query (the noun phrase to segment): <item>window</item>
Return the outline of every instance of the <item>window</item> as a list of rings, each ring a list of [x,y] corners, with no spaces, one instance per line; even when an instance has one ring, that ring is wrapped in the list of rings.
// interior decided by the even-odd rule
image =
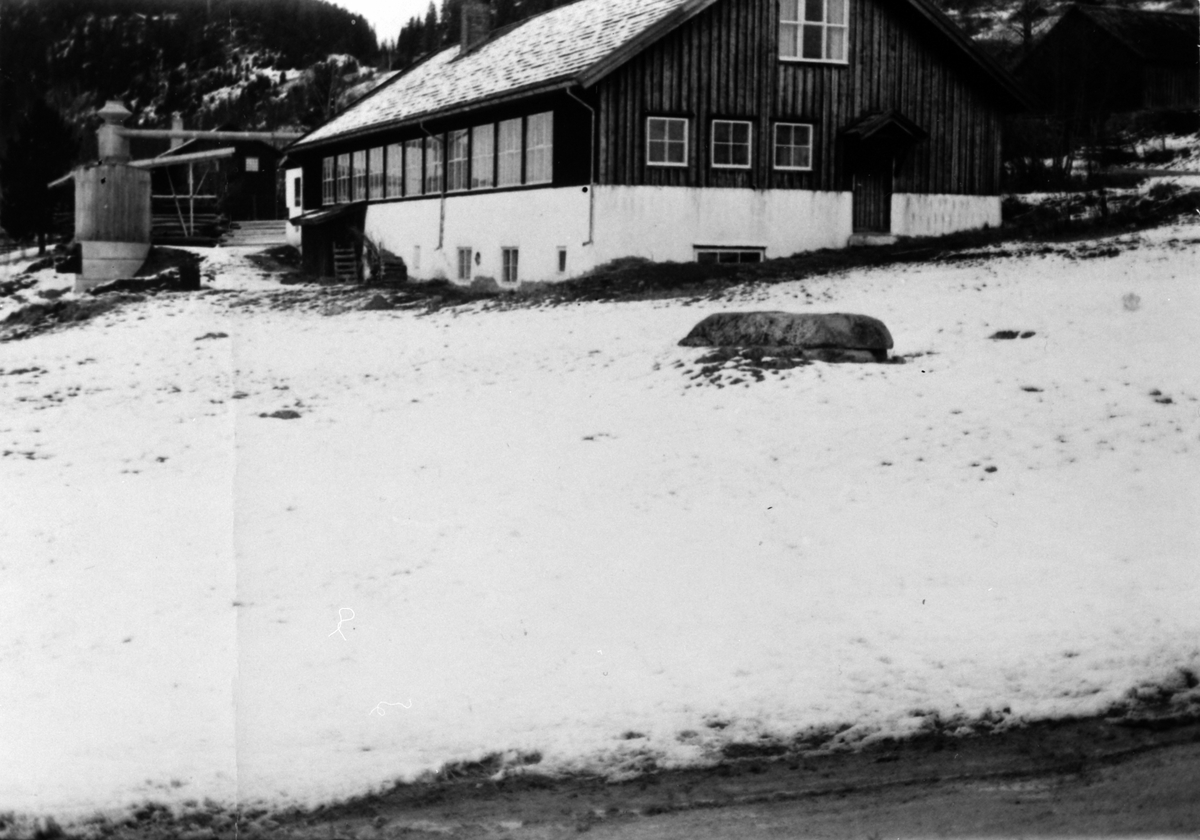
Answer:
[[[425,175],[424,192],[428,194],[441,192],[443,187],[443,140],[441,136],[425,138]]]
[[[558,246],[558,273],[561,274],[565,273],[567,269],[567,248],[564,246]]]
[[[477,126],[472,129],[471,142],[471,189],[487,189],[495,186],[494,169],[494,123],[481,126]]]
[[[518,283],[518,248],[512,247],[504,247],[502,250],[502,282],[510,285]]]
[[[450,132],[447,137],[447,191],[467,190],[468,186],[469,142],[469,129]]]
[[[323,159],[322,175],[322,205],[331,205],[335,203],[335,170],[336,172],[335,159],[332,157],[327,157]]]
[[[352,161],[351,201],[359,201],[366,199],[367,170],[367,154],[365,150],[353,152]]]
[[[377,147],[370,150],[368,157],[368,199],[382,199],[384,195],[384,147]]]
[[[245,157],[245,172],[260,172],[259,163],[259,157]]]
[[[292,203],[293,207],[300,208],[303,206],[303,199],[302,176],[298,175],[293,179],[293,194]]]
[[[497,185],[503,187],[521,184],[522,142],[522,120],[518,118],[499,122]]]
[[[526,122],[526,152],[525,183],[532,184],[553,182],[553,112],[546,112],[529,116]]]
[[[752,126],[750,122],[721,120],[714,120],[712,135],[712,166],[719,168],[750,168]]]
[[[473,253],[472,249],[468,247],[464,248],[461,247],[457,249],[458,280],[463,281],[470,281],[471,277]]]
[[[422,154],[423,144],[419,138],[405,143],[405,184],[404,191],[406,196],[418,196],[422,194],[423,158]]]
[[[801,60],[847,62],[848,0],[780,0],[779,52],[780,58]]]
[[[350,154],[344,154],[337,157],[337,203],[344,203],[350,200]]]
[[[386,197],[400,197],[403,193],[403,147],[398,143],[389,145],[386,149],[386,168],[385,191]]]
[[[647,121],[647,164],[659,166],[687,166],[688,120],[683,118],[649,117]]]
[[[707,246],[696,246],[694,250],[696,262],[701,263],[758,263],[764,259],[765,249],[756,247],[735,248],[731,247]]]
[[[808,171],[812,169],[812,126],[804,124],[781,124],[775,125],[774,146],[774,168],[782,170],[799,170]]]

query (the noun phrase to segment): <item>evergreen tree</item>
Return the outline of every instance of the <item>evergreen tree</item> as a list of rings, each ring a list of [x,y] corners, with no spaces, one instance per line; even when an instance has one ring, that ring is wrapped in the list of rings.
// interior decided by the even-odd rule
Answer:
[[[19,119],[0,165],[0,225],[17,240],[37,236],[40,252],[44,253],[46,236],[53,228],[53,197],[47,185],[68,171],[76,158],[77,142],[69,126],[55,110],[39,99],[34,102]]]

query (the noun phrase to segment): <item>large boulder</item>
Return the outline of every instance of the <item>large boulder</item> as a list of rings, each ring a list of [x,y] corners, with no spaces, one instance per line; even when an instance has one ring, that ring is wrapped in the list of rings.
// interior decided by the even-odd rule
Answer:
[[[893,347],[893,340],[886,326],[876,318],[857,314],[835,313],[790,313],[776,312],[717,313],[704,318],[679,344],[683,346],[733,347],[753,347],[777,350],[830,350],[865,351],[878,360],[886,359],[888,350]]]

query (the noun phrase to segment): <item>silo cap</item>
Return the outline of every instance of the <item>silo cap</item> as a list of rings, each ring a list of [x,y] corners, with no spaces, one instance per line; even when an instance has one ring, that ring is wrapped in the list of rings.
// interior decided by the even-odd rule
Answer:
[[[127,109],[120,100],[108,100],[103,108],[96,113],[108,124],[122,124],[128,117],[132,116],[132,112]]]

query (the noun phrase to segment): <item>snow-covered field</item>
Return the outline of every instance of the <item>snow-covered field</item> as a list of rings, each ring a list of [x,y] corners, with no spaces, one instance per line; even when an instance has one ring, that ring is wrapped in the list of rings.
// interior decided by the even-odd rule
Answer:
[[[268,287],[235,252],[217,251],[219,294],[159,295],[74,328],[0,345],[0,769],[0,810],[69,815],[146,799],[290,802],[345,796],[497,750],[546,770],[586,769],[612,773],[712,759],[723,744],[850,724],[845,743],[914,731],[939,716],[1020,718],[1098,712],[1137,684],[1200,668],[1200,283],[1200,224],[1147,231],[1116,256],[1024,255],[853,273],[733,292],[724,301],[668,301],[493,310],[337,311],[264,306]],[[907,365],[800,366],[749,384],[692,379],[700,352],[675,345],[702,315],[729,308],[866,312],[888,323]],[[998,329],[1036,333],[1027,339],[989,340]]]

